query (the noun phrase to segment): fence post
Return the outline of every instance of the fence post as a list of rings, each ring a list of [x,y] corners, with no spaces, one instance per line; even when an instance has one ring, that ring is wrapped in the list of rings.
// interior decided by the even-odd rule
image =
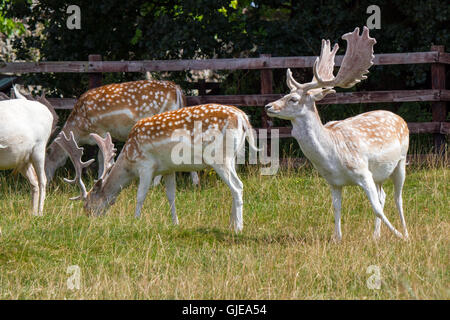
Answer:
[[[89,77],[89,89],[92,89],[98,87],[102,85],[102,73],[100,72],[96,73],[88,73]],[[89,62],[100,61],[102,61],[102,56],[98,54],[92,54],[88,56],[88,58]]]
[[[198,82],[198,88],[199,96],[203,96],[206,95],[206,84],[205,79],[199,79]]]
[[[273,74],[271,69],[263,69],[260,71],[261,77],[261,94],[271,94],[273,93],[272,88],[273,90]],[[267,114],[264,111],[262,114],[262,128],[266,128],[270,127]],[[260,58],[270,58],[272,54],[260,54]]]
[[[87,89],[91,89],[102,86],[102,73],[100,72],[90,72],[89,74],[88,72],[89,80],[89,88]],[[85,147],[84,145],[85,153],[84,151],[85,155],[88,159],[96,158],[98,152],[96,147],[94,146],[90,146],[86,145]],[[102,61],[102,56],[98,54],[92,54],[88,56],[89,63],[95,61]],[[98,162],[96,165],[92,165],[87,168],[91,174],[95,176],[98,169]]]
[[[445,64],[439,63],[431,63],[431,73],[432,89],[445,90]],[[432,122],[445,122],[447,113],[445,101],[437,101],[431,103],[432,109]],[[434,152],[438,153],[442,152],[445,144],[445,135],[440,133],[434,133]],[[432,45],[430,51],[445,52],[443,45]]]
[[[261,85],[261,94],[272,94],[273,92],[273,73],[271,69],[263,69],[260,71]],[[262,122],[262,128],[269,129],[270,129],[271,125],[270,125],[268,116],[264,109],[263,108],[261,120]],[[270,138],[268,135],[267,146],[267,154],[269,157],[271,153],[270,142]],[[270,58],[272,54],[260,54],[260,58]],[[265,61],[263,65],[266,65]]]

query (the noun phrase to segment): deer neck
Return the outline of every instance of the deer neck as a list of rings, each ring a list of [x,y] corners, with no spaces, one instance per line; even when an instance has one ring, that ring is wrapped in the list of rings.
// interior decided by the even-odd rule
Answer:
[[[58,168],[64,165],[68,157],[67,153],[65,152],[63,148],[58,145],[54,140],[49,146],[47,150],[46,158],[45,163],[45,170],[47,178],[49,181],[53,179],[55,173]]]
[[[105,178],[101,188],[98,192],[98,196],[103,200],[107,207],[113,204],[118,196],[122,190],[128,186],[136,176],[133,171],[131,165],[127,159],[121,154],[117,160],[111,171],[107,177]]]
[[[328,131],[323,125],[320,118],[315,103],[310,106],[305,106],[306,110],[305,113],[291,121],[293,126],[292,133],[293,137],[298,141],[302,151],[305,155],[314,165],[321,172],[320,167],[327,171],[331,171],[330,164],[330,160],[334,158],[333,149],[334,151],[332,140]]]

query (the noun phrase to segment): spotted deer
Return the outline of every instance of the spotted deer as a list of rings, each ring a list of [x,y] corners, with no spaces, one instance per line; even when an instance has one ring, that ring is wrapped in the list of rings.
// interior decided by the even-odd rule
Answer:
[[[335,219],[335,237],[338,241],[342,239],[341,224],[341,188],[346,185],[357,185],[363,188],[369,199],[375,213],[375,224],[374,237],[379,239],[381,220],[398,237],[407,239],[408,233],[402,207],[402,190],[405,179],[405,167],[409,141],[409,133],[407,125],[402,118],[390,112],[378,110],[365,113],[340,121],[334,121],[323,125],[316,108],[315,102],[322,99],[326,94],[335,93],[334,87],[349,88],[367,77],[368,69],[373,63],[373,45],[377,42],[369,36],[369,31],[365,26],[361,36],[358,27],[353,32],[345,34],[342,38],[347,41],[347,49],[337,75],[333,76],[334,60],[338,47],[337,43],[331,51],[330,40],[322,40],[322,50],[313,67],[314,76],[311,82],[302,84],[295,81],[290,70],[287,70],[287,82],[290,92],[282,98],[265,106],[268,116],[292,121],[292,134],[296,139],[305,155],[330,185]],[[393,179],[395,192],[395,200],[403,228],[404,235],[395,229],[384,214],[385,193],[382,187],[383,182],[389,177]]]
[[[46,100],[44,95],[35,98],[30,95],[21,95],[16,84],[14,88],[16,99],[9,99],[9,97],[1,93],[0,100],[0,170],[13,169],[27,178],[32,188],[32,215],[43,215],[44,203],[46,195],[46,185],[47,183],[44,169],[45,163],[45,149],[50,136],[57,122],[57,116],[50,103]]]
[[[133,127],[125,144],[115,163],[114,158],[115,150],[108,133],[105,139],[96,134],[90,134],[91,138],[99,145],[104,163],[101,177],[88,193],[81,177],[83,168],[88,166],[93,160],[82,162],[83,149],[79,148],[72,132],[67,137],[63,130],[55,141],[69,154],[76,170],[76,178],[65,181],[79,184],[81,191],[80,199],[84,200],[84,207],[88,214],[99,215],[105,213],[109,206],[113,204],[120,191],[134,179],[139,178],[135,216],[139,217],[148,190],[155,175],[163,175],[167,196],[170,205],[173,224],[179,224],[175,208],[175,172],[200,170],[206,167],[212,167],[231,190],[233,201],[231,217],[231,225],[237,233],[243,229],[242,211],[243,207],[243,185],[236,172],[235,167],[236,154],[243,147],[246,138],[251,148],[256,149],[254,135],[246,114],[236,107],[216,104],[207,104],[170,111],[139,120]],[[180,146],[192,156],[185,163],[177,160],[176,155]],[[207,157],[206,150],[214,148],[215,157]]]
[[[185,106],[185,98],[180,87],[169,81],[141,80],[137,81],[106,85],[89,90],[78,99],[62,130],[67,136],[72,132],[78,145],[95,145],[95,141],[89,134],[94,133],[104,137],[108,131],[111,137],[119,141],[126,141],[128,134],[135,123],[141,119],[170,110],[175,110]],[[48,146],[46,165],[46,174],[49,181],[53,179],[56,170],[65,164],[68,154],[54,141]],[[191,174],[194,184],[198,184],[198,175],[193,171]],[[102,153],[99,151],[99,172],[102,171]]]

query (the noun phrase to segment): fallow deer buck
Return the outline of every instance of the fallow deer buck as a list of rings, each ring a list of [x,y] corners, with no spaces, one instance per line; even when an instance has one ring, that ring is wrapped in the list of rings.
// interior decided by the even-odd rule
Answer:
[[[399,238],[408,237],[402,206],[402,190],[405,179],[405,169],[409,140],[408,126],[402,118],[388,111],[372,111],[339,121],[332,121],[323,126],[314,103],[330,93],[335,93],[333,87],[349,88],[367,77],[368,69],[373,63],[373,45],[377,42],[369,36],[369,31],[365,26],[361,36],[357,27],[354,32],[345,34],[342,38],[347,41],[347,49],[337,76],[333,76],[334,60],[338,47],[337,43],[331,51],[330,40],[322,40],[322,50],[313,67],[314,76],[311,82],[302,84],[295,82],[289,69],[287,71],[287,84],[291,91],[288,95],[265,106],[268,116],[290,120],[293,126],[292,134],[296,139],[305,155],[330,185],[335,218],[335,238],[341,241],[341,190],[344,185],[357,185],[363,188],[369,199],[375,213],[375,224],[374,237],[379,238],[381,220]],[[393,227],[383,212],[386,197],[381,184],[389,177],[393,179],[395,192],[395,200],[399,213],[404,233],[403,235]]]
[[[35,99],[29,95],[23,96],[15,85],[14,90],[16,99],[11,99],[2,93],[0,96],[0,110],[0,170],[14,169],[28,179],[32,187],[32,215],[42,215],[46,193],[45,158],[45,151],[48,140],[58,120],[53,108],[43,95]]]
[[[104,137],[108,131],[111,137],[119,141],[126,141],[129,133],[134,124],[141,119],[170,110],[175,110],[185,106],[185,98],[180,87],[169,81],[141,80],[116,84],[111,84],[88,90],[78,99],[62,130],[67,135],[73,132],[75,140],[80,145],[95,145],[95,141],[89,134],[94,133]],[[68,155],[56,142],[52,142],[48,148],[46,164],[46,172],[48,180],[52,180],[56,170],[65,164]],[[198,174],[192,171],[191,176],[194,184],[198,184]],[[99,173],[103,162],[101,158],[102,153],[99,151]]]
[[[175,172],[199,170],[209,166],[213,168],[230,189],[233,197],[231,224],[235,231],[241,231],[243,227],[242,211],[243,207],[243,185],[236,172],[235,167],[236,154],[243,147],[246,138],[251,148],[256,149],[254,135],[246,114],[233,106],[211,104],[183,108],[175,111],[170,111],[138,121],[132,130],[115,164],[114,160],[115,150],[108,133],[105,139],[96,134],[90,135],[98,144],[103,155],[103,171],[100,178],[88,193],[81,178],[83,169],[95,160],[81,162],[83,149],[78,147],[72,132],[68,138],[63,131],[55,141],[68,153],[76,169],[76,178],[65,181],[79,184],[81,191],[80,199],[84,200],[84,207],[88,214],[102,215],[114,202],[120,191],[136,178],[139,178],[135,216],[139,217],[148,190],[155,175],[163,175],[166,189],[166,194],[170,204],[173,224],[179,224],[175,208]],[[180,148],[189,155],[188,161],[181,161],[175,157]],[[214,157],[210,157],[204,152],[214,149]]]

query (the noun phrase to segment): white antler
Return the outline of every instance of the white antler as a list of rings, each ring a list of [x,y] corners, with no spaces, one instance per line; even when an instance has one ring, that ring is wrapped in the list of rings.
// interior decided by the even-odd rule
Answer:
[[[337,76],[333,77],[334,58],[338,47],[336,44],[332,52],[329,51],[329,40],[327,45],[322,42],[322,50],[321,57],[316,61],[313,69],[318,87],[335,87],[350,88],[362,80],[367,78],[368,69],[372,66],[374,57],[373,52],[373,47],[376,42],[374,38],[369,38],[369,29],[364,26],[362,36],[359,35],[359,28],[355,28],[353,32],[343,35],[342,38],[347,41],[347,49]]]
[[[72,184],[78,183],[80,187],[81,191],[81,195],[77,197],[71,199],[71,200],[86,199],[87,195],[86,187],[82,180],[82,170],[90,165],[94,160],[94,159],[89,160],[85,162],[81,160],[83,153],[83,148],[78,146],[76,142],[72,130],[70,133],[70,137],[67,137],[65,133],[62,130],[55,140],[55,142],[63,148],[68,154],[75,168],[76,174],[75,178],[72,180],[64,178],[65,182]]]
[[[99,180],[103,180],[107,175],[110,171],[114,164],[114,159],[117,150],[114,146],[109,131],[104,139],[95,133],[91,133],[90,136],[95,140],[101,151],[103,155],[103,171],[101,172]]]
[[[331,51],[331,45],[329,40],[322,40],[321,56],[317,58],[314,64],[313,69],[314,76],[311,82],[302,84],[298,83],[293,79],[291,71],[288,68],[287,75],[287,81],[288,85],[291,90],[299,89],[305,92],[312,89],[340,87],[345,88],[349,88],[362,80],[367,78],[368,69],[372,66],[374,57],[373,52],[373,47],[376,42],[375,38],[370,38],[368,28],[364,26],[362,36],[359,35],[359,28],[355,28],[353,32],[345,34],[341,38],[347,41],[347,49],[336,78],[333,74],[335,56],[339,47],[336,43]]]
[[[286,77],[287,84],[291,92],[299,89],[303,89],[302,84],[299,83],[293,78],[291,70],[288,67],[287,72],[287,79]]]
[[[316,74],[320,75],[320,81],[330,81],[334,79],[333,73],[335,62],[334,63],[336,53],[339,48],[338,44],[334,44],[333,51],[331,48],[330,40],[324,40],[323,38],[320,57],[316,59],[313,70],[315,75],[314,80],[318,81],[319,79]]]

